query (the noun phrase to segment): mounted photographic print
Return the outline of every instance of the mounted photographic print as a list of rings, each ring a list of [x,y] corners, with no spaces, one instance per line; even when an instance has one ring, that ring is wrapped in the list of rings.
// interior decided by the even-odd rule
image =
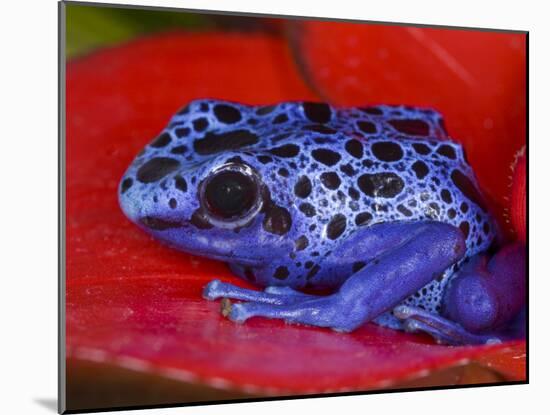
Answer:
[[[79,412],[379,392],[527,382],[527,102],[527,32],[323,19],[60,2],[60,145],[61,151],[60,412]]]

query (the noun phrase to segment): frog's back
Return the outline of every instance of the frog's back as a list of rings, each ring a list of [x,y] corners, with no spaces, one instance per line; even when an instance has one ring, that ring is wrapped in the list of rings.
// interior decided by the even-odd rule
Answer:
[[[273,198],[282,205],[290,203],[286,191],[277,192],[282,177],[287,188],[294,188],[295,203],[309,230],[313,224],[325,225],[338,213],[347,217],[346,229],[340,237],[344,237],[358,227],[388,221],[436,220],[452,224],[460,228],[467,238],[468,256],[487,248],[493,237],[492,222],[462,147],[448,138],[442,115],[432,109],[386,105],[337,109],[323,103],[286,102],[270,106],[251,106],[215,100],[199,100],[191,103],[174,117],[169,127],[174,136],[187,135],[186,144],[192,150],[186,153],[187,161],[198,161],[223,152],[243,154],[254,167],[262,171],[264,179],[271,188]],[[326,226],[316,226],[319,233],[319,240],[326,240]],[[304,195],[303,183],[312,188]]]
[[[299,139],[310,136],[317,136],[317,141],[321,142],[338,133],[340,137],[351,136],[364,139],[376,136],[383,136],[391,140],[409,137],[423,139],[439,140],[447,138],[443,118],[436,111],[405,106],[390,106],[384,105],[364,107],[337,109],[323,103],[284,102],[276,105],[262,106],[252,106],[217,100],[196,100],[187,105],[172,118],[164,133],[149,146],[158,153],[177,155],[184,155],[187,161],[198,161],[224,151],[252,149],[270,149],[289,139],[294,142]]]

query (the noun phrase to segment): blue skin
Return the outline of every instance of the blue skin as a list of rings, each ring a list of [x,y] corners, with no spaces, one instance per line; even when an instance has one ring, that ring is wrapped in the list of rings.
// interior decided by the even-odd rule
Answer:
[[[440,342],[450,344],[487,343],[507,338],[506,326],[521,310],[525,296],[525,254],[522,245],[509,245],[489,260],[484,254],[498,237],[495,222],[488,212],[461,146],[448,139],[441,116],[433,110],[398,106],[338,109],[319,103],[283,103],[267,107],[257,107],[216,100],[195,100],[174,116],[162,133],[139,154],[122,178],[119,190],[119,203],[127,217],[151,235],[182,251],[227,262],[236,274],[261,287],[266,287],[264,291],[248,290],[215,280],[205,286],[204,297],[210,300],[224,298],[222,312],[235,322],[243,322],[254,315],[349,332],[370,320],[391,328],[427,332]],[[306,294],[298,290],[302,289],[331,291],[331,295]],[[228,299],[243,301],[233,305]]]

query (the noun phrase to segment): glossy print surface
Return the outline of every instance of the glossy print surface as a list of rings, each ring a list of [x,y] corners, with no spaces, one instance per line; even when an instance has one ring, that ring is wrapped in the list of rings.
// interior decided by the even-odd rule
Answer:
[[[177,249],[227,262],[238,275],[273,292],[261,296],[244,298],[270,303],[273,295],[290,295],[273,287],[327,289],[336,291],[353,276],[369,274],[369,281],[358,283],[350,292],[360,295],[366,285],[370,296],[378,292],[383,302],[356,321],[376,318],[380,324],[401,328],[401,322],[388,312],[401,303],[436,315],[441,312],[446,286],[464,262],[489,248],[497,233],[463,149],[446,135],[442,116],[431,109],[402,106],[335,108],[323,103],[287,102],[271,106],[250,106],[219,100],[195,100],[174,115],[167,126],[138,156],[121,179],[118,198],[125,214],[143,229]],[[229,171],[242,176],[248,187],[246,210],[221,218],[208,201],[209,184]],[[346,330],[355,328],[358,323],[305,321],[301,317],[296,321]],[[292,311],[270,313],[266,316],[294,320]],[[409,268],[389,277],[382,274],[404,264]],[[210,286],[205,295],[212,298],[225,297]],[[237,315],[239,308],[234,308],[231,316],[236,320],[245,320],[249,314]],[[401,294],[384,295],[384,286]]]

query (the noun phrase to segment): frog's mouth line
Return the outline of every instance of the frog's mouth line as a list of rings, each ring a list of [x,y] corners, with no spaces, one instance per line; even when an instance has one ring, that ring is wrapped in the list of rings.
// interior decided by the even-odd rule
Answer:
[[[191,255],[199,256],[224,262],[232,262],[250,266],[257,266],[262,264],[255,258],[246,257],[235,255],[230,251],[224,254],[216,253],[216,248],[212,246],[212,250],[198,249],[195,247],[193,251],[183,249],[172,242],[164,240],[165,243],[172,248],[185,252]],[[190,225],[188,223],[177,221],[173,221],[158,217],[152,216],[147,216],[140,219],[139,223],[151,230],[156,231],[166,231],[172,229],[183,228]]]
[[[159,217],[151,216],[146,216],[139,219],[139,223],[151,230],[161,231],[174,228],[180,228],[184,226],[183,222],[167,220]]]
[[[220,261],[226,263],[235,263],[240,265],[251,266],[258,266],[262,263],[256,259],[236,256],[229,254],[227,256],[223,255],[218,255],[210,253],[204,253],[200,251],[196,251],[192,253],[188,252],[189,254],[203,257]]]

